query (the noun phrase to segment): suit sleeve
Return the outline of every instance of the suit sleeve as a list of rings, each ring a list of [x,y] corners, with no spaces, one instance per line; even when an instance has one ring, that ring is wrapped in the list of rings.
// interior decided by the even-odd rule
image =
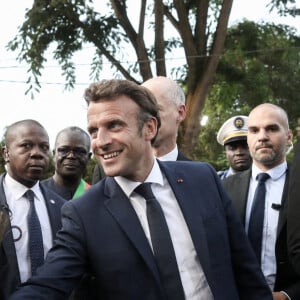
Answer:
[[[85,243],[83,235],[83,230],[81,222],[71,201],[69,201],[62,207],[62,228],[57,234],[53,247],[49,252],[43,266],[39,268],[36,275],[32,277],[15,292],[9,300],[30,300],[34,299],[45,300],[53,299],[60,300],[64,300],[68,298],[72,291],[76,286],[85,272],[87,263],[86,254],[84,247]]]
[[[291,167],[289,182],[288,199],[287,231],[288,249],[289,255],[294,268],[300,276],[300,214],[299,216],[300,208],[300,197],[299,199],[300,191],[300,139],[299,137],[295,147],[295,151],[293,163]]]

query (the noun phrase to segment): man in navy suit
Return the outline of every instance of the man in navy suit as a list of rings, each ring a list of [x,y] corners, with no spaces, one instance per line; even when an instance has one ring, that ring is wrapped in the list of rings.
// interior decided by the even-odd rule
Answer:
[[[158,106],[154,97],[148,89],[126,80],[104,80],[90,85],[85,92],[85,98],[88,104],[87,118],[92,147],[95,156],[101,163],[107,175],[105,179],[94,185],[81,197],[68,202],[62,208],[62,229],[58,232],[54,246],[48,255],[44,266],[9,300],[44,299],[66,299],[84,272],[93,273],[97,282],[99,299],[114,300],[167,300],[181,299],[194,300],[199,299],[214,300],[271,300],[272,296],[250,246],[241,223],[232,206],[213,167],[206,163],[188,161],[178,162],[161,162],[154,157],[151,144],[155,139],[160,123]],[[150,184],[155,197],[151,199],[161,211],[167,225],[175,258],[174,272],[165,277],[164,271],[170,267],[170,261],[162,265],[158,256],[162,246],[154,242],[153,227],[154,215],[148,216],[149,201],[137,192],[136,188],[145,182]],[[176,277],[175,296],[171,298],[165,296],[174,277]],[[169,259],[171,252],[163,258]]]
[[[28,230],[27,217],[29,209],[29,201],[24,197],[24,193],[29,189],[33,191],[35,195],[34,199],[37,213],[40,220],[43,238],[44,256],[52,246],[54,237],[56,233],[61,226],[61,218],[60,211],[61,207],[65,201],[56,194],[40,185],[40,180],[48,167],[49,159],[49,138],[47,133],[40,123],[34,120],[22,120],[11,125],[7,128],[4,139],[4,146],[2,149],[2,155],[5,162],[7,172],[0,176],[0,209],[2,213],[10,219],[7,225],[0,248],[0,300],[8,299],[9,295],[14,292],[19,285],[30,277],[32,272],[30,264],[28,244],[29,237]]]
[[[262,211],[263,221],[261,228],[262,235],[253,244],[254,249],[258,244],[262,244],[258,252],[258,258],[261,262],[261,267],[267,281],[273,293],[274,300],[281,300],[300,299],[300,275],[296,273],[289,256],[287,242],[287,224],[289,224],[288,206],[288,193],[289,167],[286,160],[286,155],[292,145],[292,133],[289,127],[287,113],[280,107],[270,103],[264,103],[257,106],[250,112],[248,120],[248,133],[247,140],[249,147],[250,153],[253,159],[253,164],[249,170],[230,176],[222,181],[232,200],[235,207],[240,215],[242,221],[248,234],[252,217],[252,212],[254,205],[254,201],[255,189],[258,184],[257,180],[260,173],[266,173],[270,176],[265,183],[266,191],[265,202],[259,211]],[[260,215],[256,211],[255,216]]]

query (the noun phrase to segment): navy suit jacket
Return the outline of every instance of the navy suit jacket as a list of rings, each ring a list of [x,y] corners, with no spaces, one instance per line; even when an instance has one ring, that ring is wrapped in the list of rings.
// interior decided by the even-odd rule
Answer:
[[[139,220],[129,200],[112,177],[108,177],[94,185],[81,197],[68,202],[62,207],[62,230],[58,232],[54,247],[48,254],[47,261],[35,276],[9,300],[49,299],[64,300],[77,283],[81,275],[86,271],[94,274],[97,282],[99,299],[112,300],[163,300],[162,286],[152,252]],[[250,246],[241,223],[215,171],[209,164],[189,161],[185,162],[159,162],[160,168],[165,175],[178,201],[188,227],[200,262],[215,300],[271,300],[272,296]]]
[[[285,184],[282,197],[281,206],[279,213],[279,218],[277,228],[277,235],[276,239],[275,252],[277,267],[276,277],[274,291],[286,291],[289,296],[293,299],[300,299],[300,277],[292,266],[288,253],[287,242],[287,228],[288,190],[289,172],[287,172]],[[233,202],[233,204],[241,218],[242,222],[245,223],[246,207],[251,174],[251,167],[249,170],[230,176],[222,180],[223,185],[229,194]]]
[[[8,299],[9,295],[13,293],[17,288],[20,284],[20,278],[16,254],[12,233],[11,229],[11,225],[9,224],[1,244],[0,245],[0,299],[3,300]],[[60,212],[62,206],[66,201],[56,194],[44,187],[40,185],[41,190],[45,199],[50,221],[52,233],[54,238],[56,233],[61,227],[61,216]],[[3,187],[3,181],[5,174],[0,175],[0,210],[4,211],[7,213],[9,209],[7,203],[5,193]]]

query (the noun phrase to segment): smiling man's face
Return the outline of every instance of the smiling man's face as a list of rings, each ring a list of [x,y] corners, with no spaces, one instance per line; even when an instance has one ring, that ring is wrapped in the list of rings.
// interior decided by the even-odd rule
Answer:
[[[88,107],[88,130],[91,136],[93,153],[102,166],[107,176],[122,176],[134,181],[143,181],[151,170],[154,160],[151,145],[151,141],[156,134],[157,128],[157,124],[156,119],[151,117],[144,124],[142,128],[139,127],[138,116],[140,112],[139,106],[132,100],[128,97],[123,95],[116,99],[107,101],[103,100],[99,102],[91,102]]]

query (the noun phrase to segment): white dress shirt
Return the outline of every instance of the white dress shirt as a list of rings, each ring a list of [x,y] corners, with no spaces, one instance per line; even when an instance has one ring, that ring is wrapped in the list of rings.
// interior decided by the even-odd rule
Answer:
[[[154,165],[148,177],[144,182],[151,182],[152,189],[155,196],[162,208],[167,222],[174,248],[181,279],[185,294],[186,299],[191,300],[197,300],[202,299],[209,300],[213,299],[210,288],[208,284],[199,261],[186,223],[178,203],[172,190],[168,182],[162,173],[156,160],[154,160]],[[145,199],[133,191],[141,182],[133,182],[123,177],[115,177],[117,182],[128,197],[139,219],[151,247],[151,241],[149,228],[146,213],[146,203]]]
[[[261,267],[264,275],[271,290],[273,290],[275,281],[276,269],[275,245],[276,241],[279,212],[281,205],[283,190],[285,182],[287,166],[287,162],[285,162],[267,171],[270,177],[265,183],[266,189],[265,208],[264,217],[263,234],[261,260]],[[248,233],[249,221],[255,191],[257,184],[256,175],[263,172],[253,164],[252,167],[252,175],[250,181],[249,191],[246,209],[245,229]],[[276,208],[278,209],[274,209],[274,203]]]
[[[4,190],[9,208],[11,212],[11,222],[12,230],[16,252],[21,282],[25,282],[31,275],[31,271],[29,254],[28,243],[28,228],[27,217],[30,205],[29,200],[23,194],[29,189],[18,182],[8,175],[6,173],[4,180]],[[44,249],[44,256],[52,246],[53,242],[52,235],[48,213],[44,199],[38,183],[36,183],[31,189],[35,195],[35,206],[41,225]]]

